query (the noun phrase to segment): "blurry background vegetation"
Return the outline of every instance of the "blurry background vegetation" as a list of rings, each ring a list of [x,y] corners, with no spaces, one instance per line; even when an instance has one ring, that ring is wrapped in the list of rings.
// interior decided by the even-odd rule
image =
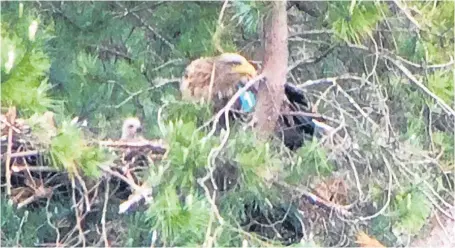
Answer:
[[[149,178],[156,195],[148,211],[138,211],[122,216],[116,214],[118,204],[110,204],[106,218],[110,237],[117,246],[149,246],[154,232],[158,234],[158,243],[173,246],[202,245],[209,235],[216,235],[214,246],[240,246],[245,239],[252,245],[272,244],[272,240],[257,239],[252,233],[241,231],[240,224],[245,218],[243,208],[245,204],[267,205],[267,201],[285,205],[293,201],[298,208],[300,200],[294,195],[270,186],[267,179],[272,175],[293,186],[313,186],[333,176],[341,178],[347,183],[349,204],[358,201],[354,211],[361,223],[326,227],[311,218],[311,209],[301,209],[307,233],[313,232],[312,245],[337,246],[347,235],[344,245],[355,245],[354,233],[361,228],[386,245],[399,246],[423,233],[430,217],[453,201],[453,114],[422,90],[427,88],[452,109],[454,105],[453,71],[454,31],[454,3],[450,1],[384,2],[380,1],[288,2],[289,48],[289,81],[297,84],[328,77],[340,77],[337,86],[315,85],[304,88],[313,102],[320,101],[317,111],[345,123],[342,131],[351,134],[351,144],[343,148],[325,148],[317,141],[309,142],[295,154],[290,155],[270,144],[259,144],[250,132],[238,132],[231,136],[222,157],[240,164],[242,187],[222,196],[219,212],[228,224],[220,225],[215,219],[212,227],[208,227],[213,214],[210,204],[203,192],[197,190],[196,178],[204,167],[211,149],[221,142],[216,138],[202,140],[206,134],[196,127],[210,116],[203,108],[179,102],[178,83],[184,68],[194,58],[217,55],[213,40],[223,2],[103,2],[99,1],[79,2],[1,2],[1,97],[2,113],[10,106],[16,106],[21,117],[26,119],[50,110],[56,113],[59,136],[47,141],[57,165],[70,171],[80,165],[85,176],[100,177],[99,163],[110,160],[105,154],[88,146],[90,139],[119,138],[121,123],[125,117],[136,116],[143,121],[147,138],[165,138],[173,149],[165,165],[171,166],[164,173],[155,168],[151,169]],[[33,246],[58,240],[72,244],[74,217],[71,201],[52,202],[44,208],[15,210],[2,193],[1,206],[2,246]],[[225,51],[238,52],[253,60],[260,60],[263,53],[261,47],[264,17],[269,9],[267,2],[250,2],[236,1],[229,4],[224,14],[220,36],[221,46]],[[96,230],[102,213],[94,212],[86,234],[88,245],[99,245],[100,234]],[[75,116],[87,121],[89,132],[83,133],[66,124]],[[160,107],[164,108],[165,130],[160,129],[157,116]],[[360,219],[384,208],[376,218]],[[185,193],[175,189],[179,185]]]

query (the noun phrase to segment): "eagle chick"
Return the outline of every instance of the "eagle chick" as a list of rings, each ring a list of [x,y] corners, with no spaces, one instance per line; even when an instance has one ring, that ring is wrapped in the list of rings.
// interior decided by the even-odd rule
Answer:
[[[131,142],[140,141],[144,138],[140,135],[142,131],[142,127],[141,123],[139,119],[134,117],[130,117],[130,118],[125,119],[123,123],[122,130],[121,141],[126,141]]]

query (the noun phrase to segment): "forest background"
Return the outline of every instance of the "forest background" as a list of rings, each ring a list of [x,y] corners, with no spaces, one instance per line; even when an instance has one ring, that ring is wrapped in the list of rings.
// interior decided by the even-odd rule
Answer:
[[[454,1],[356,1],[293,1],[286,4],[289,55],[287,80],[305,91],[318,113],[337,131],[330,136],[306,142],[297,152],[290,152],[274,142],[265,143],[258,140],[252,130],[232,129],[225,147],[219,152],[224,164],[237,164],[242,169],[235,177],[239,182],[236,187],[221,194],[216,205],[198,184],[201,173],[210,169],[207,159],[222,140],[197,127],[212,116],[205,106],[181,102],[178,88],[185,66],[197,57],[218,55],[220,46],[224,51],[239,53],[253,61],[262,62],[265,52],[263,35],[269,28],[265,18],[272,12],[268,1],[172,2],[168,1],[122,2],[89,1],[79,2],[1,2],[1,71],[2,157],[1,246],[67,245],[72,246],[270,246],[288,245],[301,246],[363,246],[378,241],[387,246],[406,246],[426,237],[434,226],[442,226],[447,236],[450,227],[444,223],[453,219],[454,197]],[[113,196],[114,187],[103,165],[118,163],[117,156],[94,144],[96,140],[119,139],[123,119],[137,116],[143,122],[145,138],[165,140],[170,149],[168,156],[147,169],[142,177],[153,191],[153,200],[128,213],[118,214],[120,200]],[[26,185],[16,185],[7,176],[26,174],[27,170],[17,171],[19,152],[45,150],[43,171],[34,175]],[[12,147],[13,129],[6,124],[15,115],[12,106],[17,110],[17,117],[31,127],[31,135],[20,138],[27,140],[27,147]],[[309,192],[327,201],[323,207],[308,200]],[[53,194],[37,200],[33,196],[51,187]],[[55,126],[45,121],[48,111],[54,112]],[[50,176],[58,176],[65,189],[58,188]],[[87,126],[70,123],[76,117]],[[23,204],[31,196],[34,202]]]

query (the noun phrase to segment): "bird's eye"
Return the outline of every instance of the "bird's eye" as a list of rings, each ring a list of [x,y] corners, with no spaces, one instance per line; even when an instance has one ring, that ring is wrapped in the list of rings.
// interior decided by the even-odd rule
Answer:
[[[128,128],[131,129],[135,126],[131,124],[132,125],[128,125]]]

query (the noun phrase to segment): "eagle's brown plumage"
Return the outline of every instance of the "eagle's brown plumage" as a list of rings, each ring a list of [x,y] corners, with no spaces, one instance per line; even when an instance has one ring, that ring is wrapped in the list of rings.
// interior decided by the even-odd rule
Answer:
[[[183,100],[192,101],[199,101],[203,98],[206,102],[212,99],[222,98],[231,96],[236,92],[238,83],[242,81],[247,81],[256,75],[257,73],[253,65],[252,65],[241,55],[230,53],[225,53],[215,57],[205,57],[194,60],[189,64],[185,70],[185,74],[181,83],[180,88]],[[213,72],[213,83],[211,86],[212,70]]]

